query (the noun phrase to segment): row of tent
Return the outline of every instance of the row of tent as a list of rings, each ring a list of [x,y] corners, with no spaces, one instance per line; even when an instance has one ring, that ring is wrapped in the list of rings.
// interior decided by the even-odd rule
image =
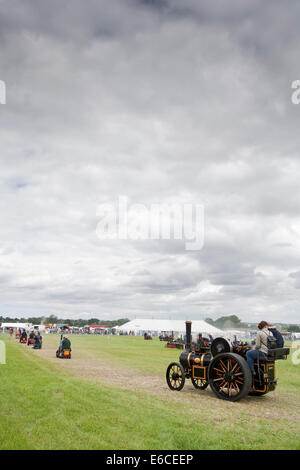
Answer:
[[[166,332],[171,332],[173,331],[175,335],[184,335],[186,330],[185,320],[175,320],[153,319],[135,319],[126,323],[115,328],[118,331],[128,333],[133,332],[136,334],[141,334],[144,332],[148,332],[153,334],[157,333]],[[202,333],[204,336],[209,334],[214,337],[219,336],[224,336],[224,331],[218,329],[202,320],[192,321],[192,334],[197,334]]]
[[[174,320],[152,319],[135,319],[114,328],[118,332],[128,333],[133,332],[137,335],[146,332],[152,333],[152,334],[164,332],[174,332],[175,335],[184,335],[186,330],[185,324],[185,320]],[[222,330],[218,329],[202,320],[192,321],[192,334],[197,334],[201,333],[205,335],[211,334],[213,337],[222,336],[225,334]],[[42,325],[37,326],[27,323],[2,323],[1,327],[2,331],[9,328],[30,330],[34,328],[44,331],[46,328]]]

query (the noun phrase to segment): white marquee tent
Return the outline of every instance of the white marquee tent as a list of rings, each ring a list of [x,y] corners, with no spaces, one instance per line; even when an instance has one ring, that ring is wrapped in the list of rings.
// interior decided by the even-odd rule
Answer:
[[[20,330],[25,329],[26,331],[35,329],[40,331],[45,331],[45,325],[33,325],[30,323],[11,322],[9,323],[0,323],[0,330],[2,330],[2,332],[11,328],[15,329],[13,330],[22,329]]]
[[[7,329],[12,328],[15,329],[23,329],[28,330],[32,328],[32,324],[30,323],[2,323],[1,322],[0,327],[4,332],[6,328]]]
[[[169,332],[173,331],[175,335],[184,335],[186,331],[185,320],[175,320],[153,319],[135,319],[115,328],[119,331],[126,332],[134,331],[135,334],[142,334],[145,332],[154,333]],[[198,320],[196,321],[192,321],[192,334],[195,335],[201,333],[205,336],[205,335],[210,334],[214,337],[221,336],[225,335],[223,331],[218,329],[202,320]]]

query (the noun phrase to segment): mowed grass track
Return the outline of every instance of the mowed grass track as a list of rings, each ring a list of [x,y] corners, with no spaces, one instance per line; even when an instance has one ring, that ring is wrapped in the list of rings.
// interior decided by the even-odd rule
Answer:
[[[7,364],[0,367],[0,449],[172,449],[176,450],[193,449],[299,449],[300,421],[299,415],[300,367],[292,364],[291,360],[276,362],[279,385],[276,391],[260,398],[250,397],[237,403],[228,403],[217,399],[209,390],[202,392],[194,390],[188,380],[182,392],[169,392],[165,383],[165,371],[169,362],[178,360],[180,351],[167,349],[156,339],[149,341],[134,337],[71,336],[74,362],[54,358],[59,337],[49,335],[44,338],[44,350],[36,351],[19,344],[13,339],[2,337],[7,345]],[[129,390],[114,382],[109,386],[109,376],[102,384],[101,377],[84,379],[84,369],[77,377],[73,370],[67,371],[68,365],[75,364],[78,357],[87,362],[111,364],[111,370],[120,369],[131,370],[138,384],[139,374],[147,373],[148,389]],[[164,394],[156,393],[155,386],[160,380]],[[51,360],[44,355],[51,352]],[[128,382],[132,379],[129,373]]]

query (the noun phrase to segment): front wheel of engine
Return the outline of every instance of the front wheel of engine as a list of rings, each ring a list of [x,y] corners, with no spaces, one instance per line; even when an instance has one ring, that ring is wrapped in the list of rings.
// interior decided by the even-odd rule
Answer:
[[[172,391],[180,391],[183,387],[185,383],[185,375],[184,371],[183,366],[179,363],[174,362],[169,365],[166,372],[166,377],[167,383],[169,387]]]

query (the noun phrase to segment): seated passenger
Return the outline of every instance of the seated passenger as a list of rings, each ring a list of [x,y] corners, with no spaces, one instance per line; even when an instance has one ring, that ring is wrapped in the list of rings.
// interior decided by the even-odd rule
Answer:
[[[268,349],[267,342],[268,336],[273,336],[271,332],[268,329],[269,324],[265,321],[261,321],[258,325],[259,330],[256,337],[255,345],[253,349],[247,351],[246,356],[247,362],[251,371],[254,377],[255,374],[254,365],[255,359],[260,358],[265,359],[268,353]]]
[[[275,325],[269,323],[268,326],[269,331],[271,332],[276,339],[277,347],[279,348],[283,348],[284,346],[284,340],[282,335],[277,329],[275,326]]]
[[[19,341],[21,342],[23,339],[24,338],[27,343],[27,334],[24,328],[20,336]]]
[[[34,340],[35,336],[33,332],[30,332],[28,339],[27,345],[33,344],[34,342]]]
[[[200,347],[200,348],[205,347],[205,342],[203,338],[201,333],[199,333],[197,340],[197,345],[201,346]]]
[[[41,349],[42,347],[42,337],[39,332],[38,334],[35,335],[34,342],[34,349]]]
[[[60,349],[63,350],[67,349],[71,350],[71,344],[70,340],[69,340],[67,335],[65,335],[61,341]]]

